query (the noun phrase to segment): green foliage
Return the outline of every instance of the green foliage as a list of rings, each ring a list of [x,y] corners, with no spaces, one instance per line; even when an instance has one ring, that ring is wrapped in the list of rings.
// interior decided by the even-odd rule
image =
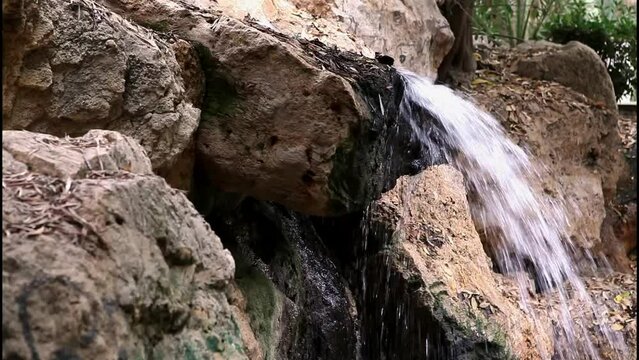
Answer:
[[[486,36],[491,41],[495,43],[502,44],[506,41],[511,47],[530,38],[536,38],[544,23],[548,18],[551,13],[558,11],[561,4],[561,0],[476,0],[474,7],[473,22],[473,29],[475,34]]]
[[[145,22],[141,23],[141,25],[157,32],[164,33],[168,32],[170,29],[170,24],[165,20],[160,20],[162,21],[154,22]]]
[[[550,16],[540,34],[544,38],[557,43],[565,43],[571,41],[579,41],[594,49],[600,56],[606,64],[613,83],[617,98],[627,94],[632,94],[636,93],[637,46],[635,9],[626,5],[620,0],[614,0],[608,4],[600,2],[591,7],[583,0],[572,0],[564,6],[562,11]]]

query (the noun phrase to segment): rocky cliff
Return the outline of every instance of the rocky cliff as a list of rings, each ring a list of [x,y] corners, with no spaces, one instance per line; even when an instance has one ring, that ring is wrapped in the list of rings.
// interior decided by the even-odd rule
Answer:
[[[3,359],[548,359],[557,351],[553,332],[556,310],[534,320],[521,304],[512,276],[493,268],[491,241],[473,222],[463,176],[437,156],[443,143],[421,143],[400,107],[405,87],[395,67],[404,67],[434,78],[454,39],[436,1],[192,0],[41,0],[37,2],[3,0]],[[617,201],[629,191],[630,170],[619,151],[632,145],[619,137],[617,109],[610,104],[605,72],[586,80],[568,76],[562,68],[596,63],[587,49],[575,44],[565,47],[478,50],[478,71],[469,94],[500,119],[515,139],[549,167],[541,188],[549,194],[563,194],[573,207],[575,261],[587,271],[590,251],[600,263],[609,259],[617,272],[591,279],[587,289],[606,310],[605,320],[631,344],[636,338],[636,290],[627,253],[632,249],[631,200]],[[535,294],[534,306],[557,309],[557,295]],[[593,327],[592,337],[606,359],[613,356]],[[418,126],[427,132],[435,120],[427,114]],[[576,62],[573,51],[589,60]]]

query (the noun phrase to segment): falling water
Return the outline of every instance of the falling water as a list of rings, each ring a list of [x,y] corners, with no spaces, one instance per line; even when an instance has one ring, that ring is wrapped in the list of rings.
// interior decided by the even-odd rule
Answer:
[[[567,232],[569,227],[565,202],[560,198],[552,199],[535,190],[533,185],[540,180],[540,169],[535,167],[527,153],[509,139],[497,120],[445,86],[433,84],[429,79],[402,70],[401,75],[406,86],[401,111],[410,122],[416,135],[427,148],[442,148],[435,141],[444,142],[444,159],[462,172],[466,180],[474,219],[492,241],[499,240],[497,258],[500,267],[507,273],[524,270],[530,262],[535,270],[537,287],[543,289],[556,288],[561,304],[561,313],[558,325],[559,337],[566,343],[556,344],[561,359],[599,359],[598,352],[590,341],[584,322],[573,318],[569,312],[567,284],[580,300],[589,305],[592,312],[598,314],[579,276],[568,251],[572,245]],[[522,306],[536,322],[537,317],[529,304],[528,283],[526,277],[518,276]],[[625,352],[619,340],[614,338],[611,331],[602,328],[604,335],[620,357]],[[423,114],[432,117],[436,123],[431,127],[423,128]],[[552,354],[544,354],[544,358],[550,359]]]

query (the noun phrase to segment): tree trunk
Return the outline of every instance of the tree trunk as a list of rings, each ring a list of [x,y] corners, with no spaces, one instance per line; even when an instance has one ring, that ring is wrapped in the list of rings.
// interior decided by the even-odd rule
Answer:
[[[438,70],[438,81],[446,83],[453,86],[468,85],[476,67],[475,61],[473,55],[472,28],[472,12],[473,0],[445,0],[440,6],[440,10],[449,23],[455,38],[453,45],[451,49],[444,59]]]

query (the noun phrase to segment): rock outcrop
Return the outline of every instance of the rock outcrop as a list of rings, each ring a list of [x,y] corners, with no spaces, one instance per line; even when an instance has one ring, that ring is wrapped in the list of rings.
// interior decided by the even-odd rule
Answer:
[[[387,167],[386,155],[397,142],[392,134],[399,125],[392,123],[397,113],[397,104],[400,85],[393,71],[360,57],[345,55],[318,44],[277,39],[277,34],[259,30],[231,18],[218,18],[205,36],[200,36],[202,61],[209,85],[197,139],[198,166],[208,177],[208,182],[224,191],[242,193],[264,200],[275,201],[295,210],[316,215],[340,214],[362,208],[366,202],[378,196],[390,175],[378,171]]]
[[[601,254],[614,259],[627,259],[614,265],[618,270],[628,269],[627,258],[608,228],[613,221],[604,220],[614,211],[607,205],[616,198],[619,180],[626,166],[621,155],[621,138],[617,127],[618,117],[616,110],[596,105],[595,101],[574,90],[553,82],[522,77],[505,71],[521,60],[521,52],[492,49],[490,56],[484,56],[479,62],[478,78],[471,93],[478,103],[497,118],[516,142],[530,152],[541,167],[542,183],[538,187],[552,197],[563,195],[569,211],[568,215],[571,225],[570,233],[572,242],[577,248],[576,256],[583,270],[589,269],[592,265],[583,250],[592,252],[597,261],[603,261]],[[558,48],[558,44],[535,44],[531,49],[549,49]]]
[[[453,34],[447,21],[441,14],[436,0],[394,0],[390,1],[368,0],[362,1],[344,0],[280,0],[276,1],[258,0],[249,0],[239,1],[231,0],[201,1],[189,1],[189,3],[200,8],[217,10],[237,19],[243,19],[248,15],[263,24],[292,36],[298,36],[308,40],[317,39],[325,43],[337,46],[342,49],[361,53],[372,58],[377,51],[395,58],[397,65],[433,78],[437,76],[437,69],[453,43]],[[137,1],[127,1],[125,7],[129,8]],[[108,0],[112,2],[126,3],[119,0]]]
[[[513,64],[513,72],[525,77],[542,80],[557,82],[585,95],[599,105],[612,109],[617,109],[616,100],[613,84],[605,64],[599,55],[591,48],[577,41],[572,41],[562,46],[553,43],[543,42],[524,43],[518,47],[519,52],[518,59]]]
[[[188,54],[194,50],[185,42],[163,40],[146,29],[128,21],[93,1],[42,0],[9,7],[10,11],[3,13],[3,130],[23,129],[61,136],[67,135],[78,136],[94,128],[115,130],[137,139],[147,151],[154,169],[161,172],[184,173],[170,177],[173,185],[188,189],[191,167],[180,158],[193,144],[193,136],[198,125],[203,77],[194,70],[199,68],[196,57]],[[3,3],[20,3],[12,0]]]
[[[403,86],[392,68],[355,54],[336,50],[320,43],[294,39],[249,20],[242,21],[221,15],[212,10],[165,0],[138,2],[104,1],[108,8],[88,0],[71,3],[58,0],[47,0],[39,3],[31,3],[4,25],[8,52],[3,57],[7,75],[4,79],[7,100],[4,104],[5,129],[26,129],[58,135],[80,135],[92,128],[115,129],[140,141],[148,153],[155,172],[180,189],[191,189],[193,165],[197,158],[198,177],[192,198],[202,202],[197,207],[204,213],[208,207],[208,187],[277,202],[298,211],[316,215],[336,215],[361,209],[391,185],[398,176],[423,167],[419,144],[412,141],[409,126],[396,117]],[[109,9],[125,14],[138,23],[131,23]],[[44,79],[40,87],[30,84],[37,79]]]
[[[452,33],[435,0],[273,0],[42,0],[34,2],[4,0],[3,15],[3,358],[12,359],[322,359],[546,359],[559,356],[559,303],[553,291],[531,295],[525,307],[513,278],[527,273],[494,274],[487,244],[474,227],[461,174],[441,162],[442,145],[427,113],[420,124],[433,142],[421,143],[400,108],[405,86],[391,63],[433,77],[452,44]],[[606,78],[590,52],[580,44],[536,44],[507,53],[495,48],[490,59],[481,58],[472,96],[501,120],[513,138],[549,167],[538,187],[552,197],[562,193],[575,211],[569,214],[575,248],[608,255],[616,267],[630,269],[626,254],[636,246],[636,223],[622,224],[637,212],[630,200],[615,218],[608,203],[629,189],[628,178],[618,184],[623,168],[616,114]],[[636,289],[627,282],[633,275],[615,274],[586,288],[608,309],[596,320],[583,313],[587,307],[573,299],[571,311],[587,326],[606,360],[609,353],[596,325],[607,322],[630,343],[636,342]],[[592,265],[584,250],[575,256],[583,269]],[[536,319],[523,308],[538,308]],[[587,77],[574,75],[586,66]]]
[[[364,351],[371,356],[382,354],[394,359],[503,359],[512,356],[522,359],[539,359],[552,353],[552,343],[547,327],[536,328],[514,301],[504,296],[490,266],[490,260],[486,255],[472,221],[461,174],[448,165],[433,166],[413,177],[401,177],[396,187],[382,196],[371,208],[368,246],[378,251],[369,257],[363,271],[367,283],[363,299]],[[385,324],[382,329],[373,324]]]
[[[62,139],[32,133],[3,131],[3,358],[30,358],[34,359],[73,358],[93,359],[210,358],[246,359],[244,347],[225,293],[234,274],[234,261],[207,224],[181,192],[170,188],[163,179],[151,174],[150,163],[134,140],[110,131],[92,131],[80,138]]]

